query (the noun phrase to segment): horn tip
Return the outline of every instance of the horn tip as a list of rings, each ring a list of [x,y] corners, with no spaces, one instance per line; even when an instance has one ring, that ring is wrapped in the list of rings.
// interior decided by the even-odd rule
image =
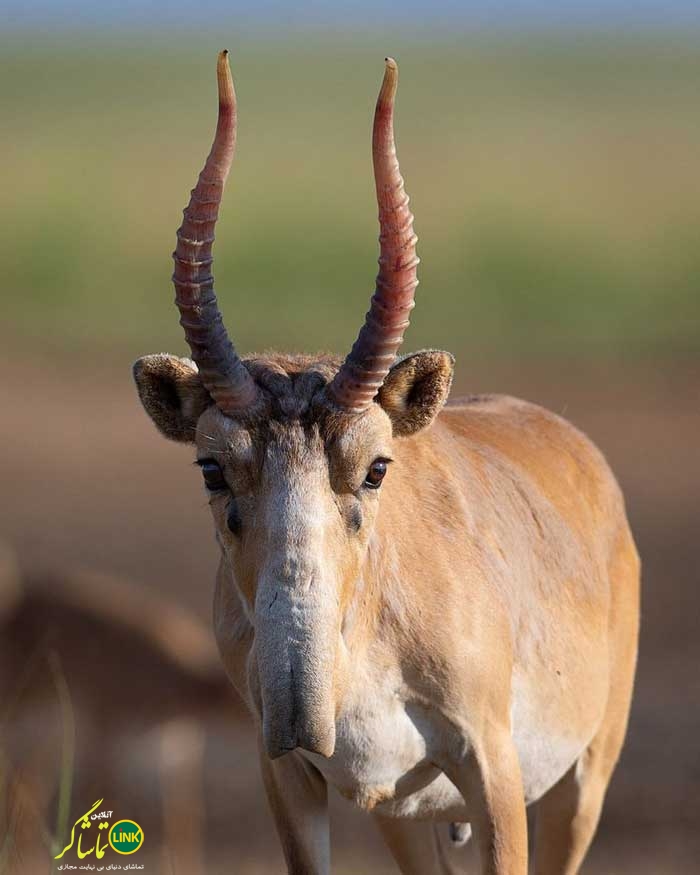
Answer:
[[[217,78],[220,102],[225,105],[231,104],[234,100],[233,89],[233,82],[230,69],[229,60],[229,51],[225,49],[218,53],[217,64]]]
[[[398,76],[398,66],[395,60],[390,57],[385,57],[385,70],[384,77],[379,97],[381,103],[392,102],[397,90]]]

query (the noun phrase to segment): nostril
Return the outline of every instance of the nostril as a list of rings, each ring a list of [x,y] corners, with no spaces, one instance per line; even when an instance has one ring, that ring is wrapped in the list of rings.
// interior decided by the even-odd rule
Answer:
[[[278,759],[287,754],[292,752],[297,749],[297,745],[290,746],[288,745],[267,745],[267,753],[270,760]]]
[[[275,733],[270,734],[268,728],[264,728],[264,734],[266,751],[270,759],[277,759],[295,750],[299,747],[295,730],[284,731],[280,734]]]

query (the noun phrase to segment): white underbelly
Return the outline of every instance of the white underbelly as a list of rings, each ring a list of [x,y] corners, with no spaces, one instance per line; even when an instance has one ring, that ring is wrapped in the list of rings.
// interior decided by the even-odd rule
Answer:
[[[362,685],[356,696],[346,698],[345,707],[336,724],[336,748],[330,759],[304,751],[299,751],[312,762],[339,793],[363,809],[387,816],[450,821],[469,821],[468,807],[454,785],[434,763],[439,752],[438,732],[429,709],[406,702],[399,678],[384,677],[380,683]],[[537,722],[538,716],[528,705],[527,697],[520,694],[515,688],[512,712],[514,741],[519,755],[526,803],[534,802],[559,780],[576,760],[587,743],[587,739],[571,738],[545,731]]]
[[[589,735],[568,733],[562,729],[560,722],[554,719],[547,723],[547,708],[537,704],[533,691],[515,674],[513,682],[513,694],[511,710],[511,721],[513,729],[513,737],[520,763],[525,800],[528,805],[542,797],[574,764],[590,741],[594,726],[590,727]]]
[[[465,811],[463,799],[452,783],[430,760],[431,740],[430,726],[423,720],[418,720],[412,710],[396,693],[385,688],[372,693],[367,693],[353,706],[346,707],[336,723],[336,748],[330,760],[305,751],[301,752],[320,770],[330,785],[361,808],[388,816],[427,819],[465,820]]]

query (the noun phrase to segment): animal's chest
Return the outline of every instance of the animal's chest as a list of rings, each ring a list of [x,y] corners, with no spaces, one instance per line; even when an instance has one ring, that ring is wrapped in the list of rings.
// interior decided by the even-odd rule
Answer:
[[[303,752],[341,794],[366,810],[375,810],[386,815],[422,818],[449,817],[463,811],[463,801],[452,784],[431,761],[431,750],[434,746],[434,730],[425,716],[407,701],[400,679],[389,673],[382,678],[372,677],[357,681],[349,691],[336,722],[336,749],[331,759]]]
[[[451,782],[434,763],[445,744],[431,708],[416,704],[402,682],[399,672],[375,672],[358,670],[336,721],[336,748],[330,760],[304,751],[299,752],[312,761],[332,786],[358,806],[387,816],[437,820],[464,821],[469,819],[468,805]],[[585,744],[586,739],[546,731],[528,705],[527,691],[518,690],[513,700],[514,740],[521,761],[526,802],[532,802],[556,782],[574,761]]]

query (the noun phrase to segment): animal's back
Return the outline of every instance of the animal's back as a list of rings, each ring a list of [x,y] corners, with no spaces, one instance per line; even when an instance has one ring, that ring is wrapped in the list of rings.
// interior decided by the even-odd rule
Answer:
[[[540,549],[549,554],[549,569],[556,558],[565,563],[567,543],[575,552],[590,574],[606,585],[611,596],[626,586],[636,594],[640,567],[637,553],[627,520],[623,496],[615,477],[602,453],[587,436],[565,419],[535,404],[508,396],[485,395],[453,400],[442,410],[437,426],[451,435],[470,469],[473,484],[475,475],[482,490],[471,501],[484,504],[487,515],[496,507],[510,529],[527,529],[530,535],[525,544],[537,555]],[[593,581],[589,580],[588,597],[595,598]],[[502,544],[512,543],[506,530]],[[567,528],[570,537],[561,538]],[[512,500],[509,506],[507,499],[510,491]]]
[[[508,396],[486,395],[452,400],[444,409],[438,421],[457,435],[475,452],[490,453],[492,458],[500,457],[504,466],[528,477],[566,520],[585,536],[595,529],[598,536],[613,536],[625,519],[624,503],[616,480],[600,450],[579,430],[563,418],[535,404]]]

